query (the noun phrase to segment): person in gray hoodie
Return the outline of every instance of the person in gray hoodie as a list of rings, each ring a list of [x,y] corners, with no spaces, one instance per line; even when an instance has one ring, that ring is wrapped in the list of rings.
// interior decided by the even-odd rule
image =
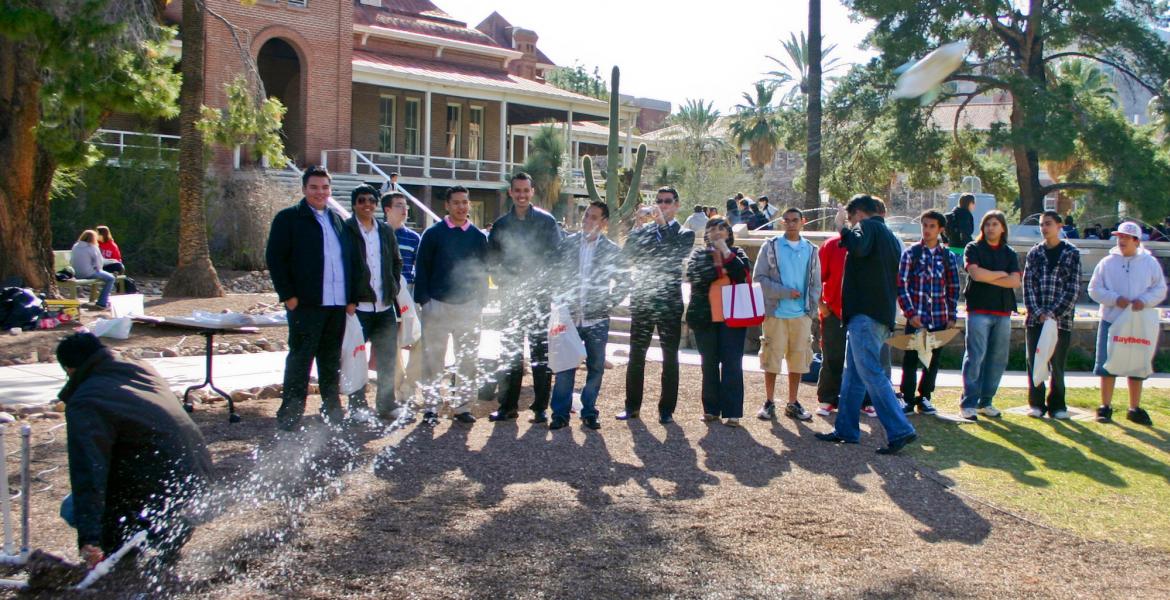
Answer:
[[[1152,310],[1167,296],[1167,284],[1160,265],[1149,251],[1141,247],[1141,230],[1137,223],[1123,222],[1113,234],[1118,244],[1096,265],[1088,287],[1088,296],[1100,304],[1100,318],[1096,347],[1095,373],[1101,377],[1101,405],[1097,410],[1097,422],[1110,422],[1112,417],[1112,399],[1116,378],[1103,367],[1108,357],[1108,329],[1127,308],[1133,311]],[[1127,420],[1144,425],[1153,425],[1149,415],[1140,405],[1143,378],[1128,377],[1129,403]]]
[[[781,361],[787,361],[788,382],[786,416],[800,420],[810,420],[813,416],[796,400],[801,376],[808,372],[813,358],[811,328],[818,316],[818,305],[822,292],[821,272],[817,247],[800,235],[806,219],[798,208],[789,208],[781,215],[785,234],[781,237],[775,237],[763,245],[753,274],[754,280],[760,284],[764,296],[766,315],[762,328],[760,363],[765,373],[766,401],[756,416],[765,421],[775,417],[774,393],[777,376],[781,370]]]

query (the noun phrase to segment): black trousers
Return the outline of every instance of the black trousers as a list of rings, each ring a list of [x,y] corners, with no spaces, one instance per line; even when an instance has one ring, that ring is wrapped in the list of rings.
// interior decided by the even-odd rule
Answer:
[[[625,410],[630,411],[640,411],[643,398],[645,359],[656,328],[663,355],[661,383],[661,395],[658,406],[659,415],[671,416],[676,408],[679,382],[679,350],[683,312],[682,301],[662,307],[648,308],[634,308],[631,312],[631,345],[626,380],[626,391]]]
[[[517,410],[524,372],[523,363],[524,344],[527,337],[533,377],[534,400],[530,408],[533,412],[548,411],[552,385],[552,374],[548,366],[548,324],[551,298],[541,295],[533,295],[531,290],[518,289],[505,292],[502,307],[503,329],[501,333],[502,354],[500,368],[502,375],[499,403],[501,412],[513,412]]]
[[[378,414],[384,415],[398,408],[396,400],[394,383],[397,359],[397,349],[398,325],[395,313],[395,309],[392,307],[381,312],[371,312],[357,311],[356,314],[362,326],[364,338],[372,347],[377,369],[377,388],[375,406]],[[349,409],[368,408],[367,397],[367,385],[360,390],[349,396]]]
[[[1034,356],[1042,328],[1043,327],[1039,325],[1026,328],[1026,351],[1029,392],[1029,406],[1046,411],[1050,414],[1067,409],[1065,395],[1064,374],[1067,356],[1071,338],[1071,331],[1058,329],[1057,343],[1050,361],[1050,376],[1051,386],[1048,386],[1046,395],[1046,386],[1043,382],[1038,386],[1032,386],[1032,376]]]
[[[831,312],[820,319],[820,339],[822,362],[817,385],[817,394],[819,402],[833,405],[837,405],[840,392],[845,357],[846,331],[840,318]]]
[[[312,363],[316,359],[323,414],[331,418],[340,417],[342,412],[339,396],[339,378],[341,346],[345,325],[345,307],[318,307],[298,306],[296,310],[288,311],[289,341],[289,353],[286,359],[282,397],[282,403],[277,412],[277,425],[283,429],[292,429],[299,423],[304,414],[307,390]]]
[[[917,375],[920,364],[918,353],[914,351],[906,351],[903,356],[902,373],[900,390],[906,402],[911,403],[915,401],[917,397],[929,398],[935,388],[941,353],[941,347],[931,354],[931,359],[928,366],[924,369],[920,381]],[[911,334],[916,332],[916,328],[907,325],[904,333]],[[917,393],[914,392],[917,384]]]

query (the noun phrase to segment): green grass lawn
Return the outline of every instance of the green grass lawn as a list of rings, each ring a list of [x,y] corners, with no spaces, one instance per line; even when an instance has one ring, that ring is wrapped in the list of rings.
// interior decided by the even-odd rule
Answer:
[[[953,481],[960,490],[1037,521],[1095,539],[1121,540],[1170,550],[1170,390],[1145,390],[1142,402],[1154,421],[1154,428],[1135,425],[1124,419],[1128,400],[1124,380],[1119,380],[1114,399],[1114,423],[1105,424],[1081,420],[1058,421],[1005,413],[1002,419],[979,418],[978,423],[961,425],[915,416],[921,443],[907,454]],[[1068,405],[1093,410],[1100,404],[1098,389],[1069,390]],[[943,389],[933,394],[936,405],[945,412],[958,412],[959,389]],[[1027,405],[1026,390],[1003,390],[994,402],[999,409]]]

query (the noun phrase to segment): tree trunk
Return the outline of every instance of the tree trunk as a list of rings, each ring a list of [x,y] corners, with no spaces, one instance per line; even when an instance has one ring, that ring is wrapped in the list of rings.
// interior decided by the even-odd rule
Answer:
[[[1044,194],[1039,180],[1040,166],[1038,151],[1025,144],[1017,144],[1012,148],[1020,197],[1020,218],[1022,222],[1032,215],[1040,213],[1044,210]],[[1021,68],[1027,75],[1037,89],[1047,89],[1045,66],[1043,60],[1043,37],[1034,35],[1026,35],[1027,45],[1022,45],[1018,53]],[[1012,97],[1012,113],[1010,119],[1013,132],[1020,132],[1028,128],[1035,128],[1035,124],[1030,124],[1028,103],[1013,92]]]
[[[202,135],[196,127],[204,94],[203,68],[204,64],[204,23],[205,11],[201,0],[183,0],[183,10],[180,111],[179,194],[180,215],[178,249],[178,265],[166,284],[163,293],[164,297],[221,297],[224,293],[210,256],[207,235],[203,182],[204,174],[204,152]]]
[[[809,210],[820,206],[822,104],[821,96],[822,82],[822,45],[820,0],[809,0],[808,49],[807,124],[807,146],[804,208]]]
[[[56,295],[49,223],[49,192],[55,164],[37,145],[36,127],[40,117],[39,91],[41,84],[35,49],[27,42],[18,42],[0,36],[0,165],[5,165],[5,176],[0,179],[0,279],[19,278],[25,286]]]

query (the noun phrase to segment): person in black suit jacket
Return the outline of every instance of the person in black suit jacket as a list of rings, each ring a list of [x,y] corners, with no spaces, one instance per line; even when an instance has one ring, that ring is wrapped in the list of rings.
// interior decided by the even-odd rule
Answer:
[[[339,377],[341,345],[345,324],[345,308],[348,303],[347,268],[351,263],[351,247],[343,233],[344,222],[341,216],[328,206],[331,188],[331,175],[323,168],[315,166],[307,168],[302,177],[304,197],[299,203],[278,212],[272,223],[266,249],[266,261],[278,297],[286,305],[289,328],[289,352],[286,362],[281,406],[277,412],[277,427],[286,430],[295,430],[303,416],[311,365],[316,359],[322,402],[322,415],[328,422],[338,422],[343,415],[339,397]]]
[[[379,203],[378,190],[369,185],[360,185],[351,192],[351,199],[354,216],[345,222],[345,233],[352,248],[349,272],[347,313],[356,314],[361,324],[365,340],[372,343],[377,365],[377,392],[375,406],[378,416],[391,421],[398,417],[394,385],[397,356],[398,317],[400,313],[397,298],[403,265],[395,232],[385,223],[375,218]],[[368,411],[365,386],[349,396],[349,406],[352,417],[356,411]]]
[[[580,414],[585,426],[595,430],[600,428],[596,403],[604,375],[606,346],[608,339],[610,311],[626,297],[630,283],[628,268],[620,247],[602,233],[608,228],[609,208],[605,202],[593,201],[585,211],[581,232],[568,237],[558,246],[559,262],[556,277],[558,284],[557,303],[567,305],[574,325],[585,346],[587,374],[581,397],[582,407]],[[568,425],[577,368],[556,373],[551,405],[553,414],[549,429],[559,429]]]
[[[633,275],[633,289],[631,295],[631,346],[627,373],[625,410],[615,417],[620,420],[638,418],[642,402],[645,358],[656,327],[663,356],[659,418],[661,423],[670,423],[677,403],[679,376],[679,349],[683,311],[682,284],[683,263],[694,245],[695,233],[681,227],[675,217],[680,205],[677,191],[671,187],[662,187],[656,193],[656,205],[640,209],[653,221],[632,231],[623,249]]]

